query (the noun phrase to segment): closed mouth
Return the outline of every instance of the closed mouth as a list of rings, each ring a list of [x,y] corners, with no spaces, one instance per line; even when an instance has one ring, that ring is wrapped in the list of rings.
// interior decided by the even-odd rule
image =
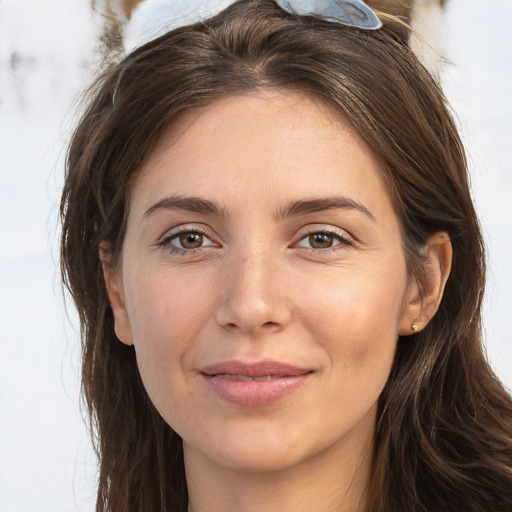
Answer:
[[[277,379],[282,378],[289,377],[289,375],[270,375],[255,377],[247,375],[233,374],[215,374],[211,377],[217,377],[234,380],[243,381],[269,381],[273,379]]]
[[[298,376],[314,372],[312,370],[282,362],[269,360],[264,360],[257,362],[246,362],[235,360],[213,364],[200,369],[200,373],[211,377],[216,376],[236,380],[256,380],[256,381]]]
[[[280,362],[266,360],[254,363],[247,363],[239,361],[229,361],[205,367],[200,372],[208,387],[216,396],[229,403],[246,408],[266,407],[292,394],[302,386],[315,371]]]

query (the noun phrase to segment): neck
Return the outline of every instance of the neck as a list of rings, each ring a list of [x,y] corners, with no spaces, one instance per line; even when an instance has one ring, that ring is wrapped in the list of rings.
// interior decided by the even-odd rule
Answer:
[[[332,450],[319,454],[314,458],[293,467],[269,472],[241,471],[223,467],[210,460],[188,450],[185,444],[185,461],[189,494],[189,512],[224,512],[231,509],[241,512],[312,512],[363,512],[365,508],[364,504],[370,468],[370,449],[368,445],[360,447],[356,452],[342,454]]]

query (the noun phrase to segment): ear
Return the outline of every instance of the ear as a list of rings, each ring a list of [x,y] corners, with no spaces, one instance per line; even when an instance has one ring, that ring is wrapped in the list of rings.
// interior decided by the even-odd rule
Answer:
[[[103,273],[107,294],[114,318],[114,327],[116,335],[121,342],[129,346],[133,345],[133,338],[132,331],[124,302],[122,287],[118,283],[120,280],[117,272],[111,263],[111,248],[109,243],[101,242],[99,250],[99,255],[102,265]]]
[[[452,259],[452,247],[449,235],[445,232],[438,232],[429,237],[423,250],[425,258],[424,274],[421,289],[416,278],[411,284],[406,299],[399,327],[399,335],[404,336],[410,335],[423,329],[434,316],[438,310],[451,269]]]

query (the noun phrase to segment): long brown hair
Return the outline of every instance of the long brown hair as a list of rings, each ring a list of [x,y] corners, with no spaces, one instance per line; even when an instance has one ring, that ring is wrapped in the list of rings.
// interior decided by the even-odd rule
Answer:
[[[382,30],[373,32],[359,31],[313,17],[296,17],[279,10],[272,0],[241,0],[210,21],[172,31],[138,49],[105,71],[92,88],[92,97],[72,139],[68,152],[66,181],[62,198],[62,273],[80,314],[83,349],[82,384],[100,464],[97,511],[133,512],[186,511],[188,501],[180,437],[162,420],[150,401],[139,376],[134,350],[117,341],[98,254],[100,241],[109,241],[114,262],[121,254],[132,181],[166,128],[182,110],[214,102],[218,97],[266,88],[298,89],[321,97],[352,123],[384,165],[385,178],[402,225],[404,250],[410,273],[421,282],[423,263],[419,251],[431,233],[441,230],[450,233],[454,252],[453,266],[438,313],[422,332],[399,340],[392,373],[380,398],[371,478],[367,498],[368,512],[512,511],[512,400],[494,375],[484,356],[481,341],[481,308],[485,269],[482,238],[470,195],[464,152],[440,88],[406,45],[402,28],[387,20]]]

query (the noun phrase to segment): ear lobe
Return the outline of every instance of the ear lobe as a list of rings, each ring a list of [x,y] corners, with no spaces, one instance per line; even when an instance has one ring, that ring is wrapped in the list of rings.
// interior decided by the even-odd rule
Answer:
[[[424,249],[426,262],[424,268],[424,276],[421,289],[416,279],[409,289],[408,297],[400,323],[399,334],[403,336],[409,335],[422,330],[435,315],[439,307],[450,272],[452,263],[452,247],[449,235],[445,232],[437,232],[428,239]]]
[[[102,265],[103,273],[107,294],[114,318],[114,328],[116,335],[121,342],[129,346],[133,345],[133,336],[127,312],[125,306],[121,288],[118,284],[118,276],[111,263],[111,252],[110,245],[105,242],[101,242],[99,250],[99,255]]]

